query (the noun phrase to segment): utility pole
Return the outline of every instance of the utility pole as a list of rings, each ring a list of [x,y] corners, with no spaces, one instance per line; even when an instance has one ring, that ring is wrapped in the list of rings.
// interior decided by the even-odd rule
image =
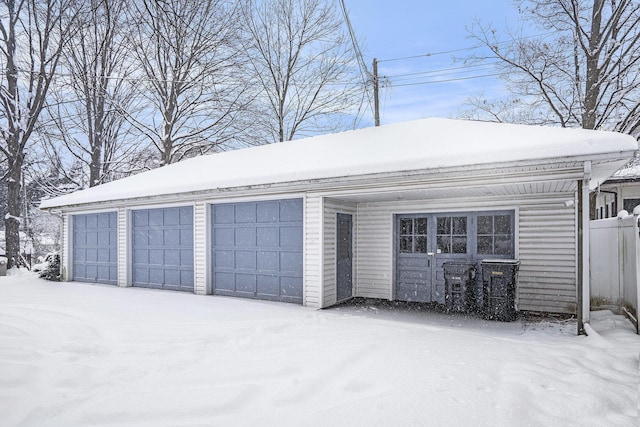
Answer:
[[[373,79],[374,101],[374,117],[375,127],[380,126],[379,103],[379,84],[377,64],[378,64],[377,58],[373,58]]]

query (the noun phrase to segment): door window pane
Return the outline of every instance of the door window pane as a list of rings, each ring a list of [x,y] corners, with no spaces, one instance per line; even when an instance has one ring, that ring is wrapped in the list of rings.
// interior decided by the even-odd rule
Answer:
[[[467,216],[459,216],[457,217],[437,217],[437,228],[438,232],[437,241],[437,245],[439,253],[454,253],[463,254],[467,252]]]
[[[477,227],[477,231],[478,235],[483,235],[492,234],[493,232],[493,217],[491,216],[478,216],[477,222],[478,226]]]
[[[495,221],[495,233],[500,234],[511,234],[511,217],[508,215],[498,215],[494,217]]]
[[[467,218],[465,217],[454,217],[452,218],[453,228],[453,235],[464,236],[462,235],[466,236]]]
[[[438,218],[437,219],[437,234],[440,235],[445,235],[450,233],[451,229],[451,218],[449,217],[440,217]]]
[[[485,255],[496,255],[513,256],[513,245],[514,239],[512,229],[512,220],[513,216],[508,214],[506,215],[488,215],[478,216],[477,241],[477,253]]]
[[[451,253],[451,247],[450,236],[446,235],[448,236],[437,236],[437,247],[439,252],[442,253]]]
[[[415,239],[415,252],[418,253],[426,253],[427,251],[427,243],[426,236],[416,236]]]
[[[426,216],[421,218],[402,218],[399,222],[400,227],[399,234],[399,249],[401,253],[427,253],[427,220]]]
[[[402,219],[400,222],[400,234],[403,235],[408,235],[412,234],[413,230],[412,223],[413,225],[413,220],[411,219]]]
[[[405,253],[409,253],[413,252],[413,238],[410,236],[401,236],[400,239],[400,252]]]

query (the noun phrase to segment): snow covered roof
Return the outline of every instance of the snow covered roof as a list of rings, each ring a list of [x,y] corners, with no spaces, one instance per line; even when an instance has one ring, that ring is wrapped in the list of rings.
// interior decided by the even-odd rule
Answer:
[[[40,208],[49,208],[97,202],[207,190],[405,171],[412,171],[537,160],[554,160],[563,161],[603,156],[630,158],[639,145],[632,136],[609,132],[443,119],[433,118],[361,129],[198,157],[88,189],[43,201]],[[617,164],[608,174],[612,173],[622,164]]]
[[[627,180],[638,180],[640,177],[640,164],[635,164],[630,166],[622,168],[617,171],[611,176],[610,180],[616,181]]]

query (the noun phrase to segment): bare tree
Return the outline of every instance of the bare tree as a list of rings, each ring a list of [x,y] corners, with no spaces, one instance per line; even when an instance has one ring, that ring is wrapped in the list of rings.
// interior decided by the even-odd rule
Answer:
[[[1,0],[0,5],[0,66],[4,70],[0,84],[0,150],[7,169],[3,181],[7,188],[7,213],[4,219],[6,238],[6,252],[9,268],[19,260],[20,245],[19,229],[20,225],[22,171],[25,159],[25,151],[44,106],[46,97],[58,66],[62,50],[74,29],[76,10],[74,0]]]
[[[351,125],[363,92],[362,82],[357,73],[357,61],[340,18],[333,3],[322,0],[248,0],[244,9],[245,28],[249,35],[246,45],[250,66],[251,80],[256,82],[259,93],[256,98],[256,125],[261,125],[273,141],[290,140],[297,136],[344,129]]]
[[[125,111],[129,111],[133,101],[133,86],[127,78],[131,65],[126,56],[127,52],[124,32],[128,28],[125,21],[126,0],[86,0],[87,10],[74,36],[63,52],[60,77],[53,93],[55,97],[47,112],[56,129],[49,127],[43,131],[54,136],[45,138],[54,144],[54,150],[46,150],[59,159],[50,159],[54,162],[60,162],[58,148],[62,145],[72,158],[86,165],[88,172],[88,186],[94,186],[110,180],[127,152],[130,138],[126,138],[127,129]]]
[[[521,34],[511,34],[507,43],[498,39],[502,36],[489,26],[476,23],[471,33],[491,51],[488,57],[475,57],[470,60],[500,59],[512,98],[508,101],[477,99],[473,103],[475,114],[483,118],[508,121],[519,118],[524,121],[590,129],[607,129],[640,136],[640,3],[631,0],[516,0],[516,4],[524,21],[534,25],[545,36],[525,37]]]
[[[224,0],[142,0],[135,3],[134,34],[131,40],[131,47],[142,71],[139,87],[148,104],[142,114],[129,119],[156,147],[160,155],[160,165],[168,164],[179,160],[183,157],[209,152],[233,137],[231,129],[237,114],[243,107],[242,99],[244,87],[238,84],[233,75],[237,70],[237,47],[239,24],[235,2]]]

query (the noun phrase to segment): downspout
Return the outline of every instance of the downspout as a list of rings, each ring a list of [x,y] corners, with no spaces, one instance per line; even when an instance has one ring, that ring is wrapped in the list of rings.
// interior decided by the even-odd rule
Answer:
[[[589,187],[591,176],[591,161],[585,161],[583,179],[578,181],[578,272],[577,295],[577,324],[578,328],[577,333],[580,335],[586,335],[585,331],[584,324],[589,322],[590,310],[590,284],[589,236],[590,232],[589,221],[590,204]]]

